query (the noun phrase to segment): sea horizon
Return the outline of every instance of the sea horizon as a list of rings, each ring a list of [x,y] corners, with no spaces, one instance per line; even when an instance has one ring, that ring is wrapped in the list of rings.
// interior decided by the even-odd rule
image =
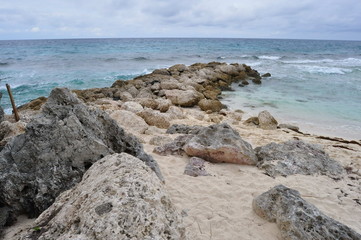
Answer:
[[[232,108],[238,108],[254,114],[258,111],[267,110],[280,119],[300,125],[301,129],[319,129],[323,128],[332,135],[347,138],[361,138],[361,100],[359,94],[361,90],[361,41],[351,40],[274,39],[254,38],[80,38],[69,39],[38,39],[0,40],[0,91],[4,93],[1,102],[8,114],[12,111],[5,90],[5,84],[9,83],[12,87],[17,105],[21,105],[40,96],[47,96],[53,87],[68,87],[72,89],[81,89],[99,87],[109,87],[117,79],[128,80],[151,72],[156,69],[169,67],[175,64],[184,64],[188,65],[198,62],[208,62],[215,61],[246,64],[257,70],[262,74],[268,72],[272,74],[271,78],[263,80],[262,86],[252,85],[242,88],[234,85],[235,92],[225,92],[223,102]]]

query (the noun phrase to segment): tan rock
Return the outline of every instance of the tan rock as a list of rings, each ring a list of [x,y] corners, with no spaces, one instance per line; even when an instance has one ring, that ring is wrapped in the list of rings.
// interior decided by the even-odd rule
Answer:
[[[223,105],[219,100],[203,99],[198,102],[198,106],[202,109],[200,110],[206,111],[210,110],[212,112],[219,112],[223,107]]]
[[[261,128],[267,130],[273,130],[277,129],[278,123],[276,119],[267,111],[266,110],[261,112],[260,112],[258,116],[259,122],[260,129]]]
[[[174,105],[178,105],[184,107],[190,107],[194,106],[203,98],[204,98],[203,94],[200,93],[194,90],[181,90],[175,89],[173,90],[165,90],[165,94],[167,98],[171,100],[171,101]]]
[[[168,115],[164,113],[161,113],[158,111],[147,108],[146,108],[141,112],[137,113],[137,115],[143,118],[147,124],[161,128],[168,128],[170,125],[170,119]]]
[[[121,107],[121,109],[135,113],[142,111],[143,109],[142,105],[137,102],[132,101],[128,101],[128,102],[123,103]]]
[[[124,110],[116,110],[118,111],[113,111],[110,115],[110,117],[114,119],[118,124],[126,130],[128,131],[135,132],[141,134],[143,134],[148,127],[148,124],[139,116],[133,112],[128,111]]]

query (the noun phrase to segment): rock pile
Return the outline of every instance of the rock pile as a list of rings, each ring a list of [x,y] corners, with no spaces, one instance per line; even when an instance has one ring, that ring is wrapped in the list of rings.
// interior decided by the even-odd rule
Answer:
[[[83,104],[76,96],[67,89],[56,88],[52,91],[47,102],[43,107],[42,113],[31,121],[26,127],[26,132],[15,137],[4,148],[0,153],[0,207],[8,207],[16,213],[25,213],[33,218],[49,207],[60,193],[72,187],[81,180],[83,173],[98,160],[109,154],[125,152],[142,160],[162,179],[161,173],[155,160],[144,152],[143,147],[136,138],[125,133],[121,127],[104,112],[97,109],[92,109]]]
[[[217,112],[224,108],[223,104],[219,101],[218,97],[221,93],[222,89],[230,88],[232,83],[241,81],[247,79],[261,79],[259,73],[246,65],[236,64],[230,64],[215,62],[205,63],[197,63],[190,66],[186,66],[182,64],[175,65],[167,69],[158,69],[149,74],[137,77],[130,81],[117,80],[110,88],[79,90],[75,91],[78,96],[85,101],[94,101],[97,99],[106,97],[124,101],[125,102],[135,100],[144,107],[146,107],[163,112],[167,111],[170,105],[185,107],[199,106],[202,110]],[[167,100],[167,104],[163,103]]]
[[[139,159],[125,153],[108,155],[95,163],[85,174],[81,182],[72,189],[61,194],[52,206],[42,213],[35,222],[32,230],[27,234],[26,239],[85,239],[89,240],[106,239],[187,239],[181,217],[165,193],[164,186],[159,180],[154,172]]]
[[[327,216],[321,212],[313,205],[302,199],[298,191],[288,188],[282,185],[279,185],[255,198],[253,202],[253,209],[259,216],[271,222],[276,222],[281,232],[283,239],[294,240],[307,240],[322,239],[337,240],[341,239],[348,240],[352,240],[361,239],[361,235],[356,232],[345,225]]]

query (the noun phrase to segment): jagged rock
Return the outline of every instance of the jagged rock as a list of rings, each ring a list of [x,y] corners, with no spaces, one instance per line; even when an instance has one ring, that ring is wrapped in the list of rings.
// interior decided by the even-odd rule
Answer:
[[[271,77],[271,74],[270,73],[266,73],[261,76],[263,78]]]
[[[185,153],[183,148],[188,141],[193,138],[193,135],[181,135],[174,139],[173,142],[168,143],[158,147],[154,148],[153,152],[163,156],[172,155],[182,155]]]
[[[173,90],[165,90],[165,94],[168,99],[175,105],[177,105],[183,107],[191,107],[196,105],[204,96],[200,93],[194,90],[183,90],[175,89]]]
[[[184,147],[185,152],[190,156],[195,156],[211,162],[222,162],[242,164],[246,164],[255,165],[257,162],[256,156],[253,150],[251,145],[240,137],[239,133],[234,130],[227,124],[223,123],[224,124],[217,124],[205,127],[198,132]]]
[[[25,213],[32,217],[36,216],[50,206],[60,193],[70,188],[80,181],[83,174],[93,163],[105,156],[117,152],[126,152],[141,159],[162,178],[159,168],[155,160],[144,152],[143,147],[136,138],[125,133],[119,125],[104,112],[97,109],[91,109],[86,106],[72,93],[67,89],[56,88],[52,91],[48,100],[42,109],[42,113],[27,124],[25,133],[14,137],[4,148],[0,153],[0,205],[10,207],[17,213]]]
[[[332,159],[321,149],[316,145],[311,144],[298,140],[292,140],[280,144],[272,143],[266,145],[255,149],[258,160],[257,166],[261,169],[264,169],[268,175],[274,177],[278,175],[285,176],[295,174],[311,175],[314,174],[321,174],[336,178],[340,177],[344,172],[343,167],[336,161]]]
[[[181,124],[173,124],[172,126],[167,129],[166,133],[171,134],[196,134],[204,127],[200,126],[192,126]]]
[[[5,114],[3,109],[0,104],[0,123],[4,120]],[[0,94],[0,100],[1,102],[2,95],[1,91]]]
[[[158,111],[147,108],[146,108],[142,111],[137,113],[137,115],[143,118],[147,124],[152,125],[150,126],[155,126],[159,128],[168,128],[170,125],[170,119],[168,115],[164,113],[161,113]]]
[[[156,136],[152,137],[149,141],[149,144],[158,146],[163,145],[164,145],[173,141],[173,139],[167,136]]]
[[[253,83],[258,85],[262,83],[261,78],[251,78],[251,79]]]
[[[279,123],[278,128],[284,128],[289,129],[295,131],[299,131],[299,127],[289,124],[280,124]]]
[[[219,112],[223,107],[223,105],[219,100],[203,99],[198,102],[198,106],[204,111],[208,111],[209,110],[213,112]]]
[[[275,222],[281,232],[282,239],[293,240],[311,240],[318,239],[337,240],[341,239],[348,240],[357,240],[361,239],[361,235],[356,232],[347,226],[327,216],[314,206],[303,199],[298,191],[286,187],[282,185],[279,185],[255,198],[253,202],[253,210],[261,217],[271,222]]]
[[[195,177],[200,176],[209,176],[209,175],[205,169],[205,161],[202,159],[197,157],[193,157],[189,159],[189,163],[186,166],[184,172],[184,174]]]
[[[273,130],[277,129],[278,123],[276,119],[267,111],[266,110],[261,112],[260,112],[258,116],[259,123],[259,127],[266,130]]]
[[[106,239],[186,239],[185,230],[180,215],[165,192],[164,186],[154,173],[140,160],[126,153],[121,153],[107,156],[95,163],[85,174],[81,182],[72,189],[61,194],[52,206],[40,215],[33,226],[40,231],[29,231],[27,238],[43,240],[50,239],[85,239],[89,240]]]
[[[147,130],[144,133],[144,134],[149,135],[161,134],[165,134],[166,133],[166,129],[155,127],[157,126],[149,126]]]
[[[135,113],[143,111],[143,109],[142,105],[137,102],[132,101],[128,101],[124,103],[123,103],[121,107],[121,109],[129,111]]]
[[[144,119],[132,112],[124,110],[115,110],[117,111],[113,111],[110,115],[110,117],[114,119],[119,125],[127,130],[141,134],[142,134],[147,130],[149,126],[144,120]]]

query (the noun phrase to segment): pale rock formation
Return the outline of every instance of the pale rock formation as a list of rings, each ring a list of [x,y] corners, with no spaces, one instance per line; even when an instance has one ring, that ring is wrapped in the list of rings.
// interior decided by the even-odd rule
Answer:
[[[259,127],[266,130],[273,130],[277,129],[278,123],[276,119],[267,111],[266,110],[261,112],[260,112],[258,116],[259,123]]]
[[[247,142],[242,139],[237,131],[233,130],[228,124],[216,124],[208,127],[203,128],[189,141],[187,143],[184,147],[185,152],[190,156],[195,156],[211,162],[223,162],[241,164],[245,164],[254,165],[257,163],[257,159],[251,145]]]
[[[165,94],[167,98],[171,100],[172,104],[183,107],[191,107],[196,105],[204,96],[200,93],[194,90],[183,90],[175,89],[173,90],[165,90]]]
[[[164,186],[155,173],[140,160],[126,153],[107,155],[94,164],[85,174],[81,182],[73,188],[61,194],[52,206],[42,213],[34,223],[34,228],[39,231],[30,231],[26,237],[28,239],[48,240],[49,239],[66,240],[70,239],[87,240],[105,239],[109,240],[126,239],[142,239],[146,240],[157,239],[187,239],[181,217],[165,192]]]
[[[316,174],[321,174],[329,176],[333,178],[340,178],[345,172],[342,166],[336,161],[332,159],[317,145],[307,143],[300,140],[292,140],[280,144],[272,143],[266,145],[255,149],[258,160],[257,166],[261,169],[264,169],[268,175],[274,177],[278,175],[285,176],[295,174],[311,175]]]
[[[137,102],[133,101],[127,101],[122,104],[121,109],[129,111],[134,113],[141,112],[143,109],[142,105]]]
[[[112,118],[122,127],[129,131],[137,133],[142,134],[148,129],[148,125],[144,120],[144,119],[132,112],[124,110],[116,110],[111,113],[110,116]]]
[[[170,119],[168,115],[164,113],[161,113],[158,111],[147,108],[146,108],[142,111],[137,113],[137,115],[143,118],[147,124],[151,126],[155,126],[159,128],[168,128],[170,125]]]
[[[280,230],[282,238],[286,240],[313,240],[317,239],[338,240],[361,240],[361,235],[343,224],[325,215],[313,205],[303,199],[298,191],[288,188],[282,185],[279,185],[255,198],[253,202],[253,209],[259,216],[271,222],[275,222]]]

